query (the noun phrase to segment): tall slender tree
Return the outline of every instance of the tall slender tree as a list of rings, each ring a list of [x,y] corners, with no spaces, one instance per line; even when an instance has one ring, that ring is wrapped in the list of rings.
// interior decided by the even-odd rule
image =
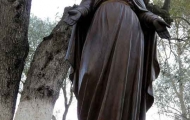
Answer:
[[[29,21],[30,12],[31,4],[31,0],[0,0],[0,120],[12,120],[15,109],[15,107],[17,96],[20,81],[22,72],[24,67],[25,59],[28,53],[28,44],[27,37]]]
[[[156,100],[155,102],[161,114],[164,114],[169,116],[176,120],[190,120],[190,115],[189,117],[190,112],[189,109],[190,104],[189,93],[188,94],[190,84],[189,80],[190,78],[189,73],[190,73],[189,69],[190,67],[189,63],[190,59],[189,55],[190,49],[189,51],[190,45],[189,46],[190,40],[190,32],[189,26],[190,16],[187,12],[190,8],[189,3],[190,1],[184,0],[175,0],[171,1],[171,8],[170,13],[173,19],[173,24],[171,30],[172,37],[169,41],[163,40],[159,40],[159,57],[162,70],[160,77],[160,80],[156,81],[155,88]]]
[[[67,62],[64,59],[66,52],[71,31],[71,28],[63,22],[64,14],[61,20],[53,30],[50,34],[49,36],[45,37],[41,43],[40,43],[35,52],[30,68],[28,72],[26,81],[24,85],[24,89],[22,93],[20,102],[17,113],[16,112],[15,120],[25,120],[27,117],[27,120],[51,120],[52,116],[53,109],[56,101],[59,95],[59,92],[63,84],[63,81],[67,74],[67,73],[69,66]]]

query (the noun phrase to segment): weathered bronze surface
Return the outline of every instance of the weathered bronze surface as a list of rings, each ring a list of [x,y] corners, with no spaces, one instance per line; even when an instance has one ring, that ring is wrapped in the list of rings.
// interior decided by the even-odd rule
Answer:
[[[161,38],[169,38],[169,34],[166,28],[167,24],[156,16],[147,10],[142,0],[121,1],[115,0],[108,1],[104,0],[83,0],[80,6],[69,12],[68,16],[64,21],[71,25],[74,25],[73,30],[68,49],[66,59],[72,64],[72,73],[70,77],[73,82],[75,92],[78,102],[78,119],[81,120],[146,120],[146,112],[151,106],[153,102],[152,81],[159,75],[159,66],[156,57],[156,48],[155,29]]]

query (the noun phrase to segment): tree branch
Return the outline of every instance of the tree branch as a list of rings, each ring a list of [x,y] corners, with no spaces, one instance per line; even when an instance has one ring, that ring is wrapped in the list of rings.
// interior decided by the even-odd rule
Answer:
[[[53,114],[52,116],[52,120],[56,120],[56,118]]]
[[[165,0],[164,3],[163,7],[161,8],[169,12],[170,8],[171,0]]]
[[[68,111],[73,99],[73,93],[71,90],[71,96],[70,94],[69,102],[67,102],[68,100],[66,93],[66,79],[64,83],[65,84],[62,88],[64,93],[65,103],[65,110],[63,114],[62,120],[66,120],[66,118]]]
[[[65,109],[67,106],[67,100],[68,102],[67,98],[66,85],[66,78],[63,82],[63,86],[62,87],[64,97],[65,101],[64,99],[65,103],[64,102],[65,105]]]
[[[172,17],[172,19],[181,19],[185,21],[188,25],[190,25],[190,21],[189,21],[183,17],[176,16],[178,17]]]
[[[153,13],[161,17],[169,24],[170,24],[174,21],[173,20],[170,15],[169,13],[170,5],[170,0],[165,0],[164,4],[162,8],[158,6],[151,3],[148,3],[147,5],[147,9]]]
[[[69,101],[68,106],[69,108],[71,104],[73,99],[73,92],[71,90],[71,95]]]

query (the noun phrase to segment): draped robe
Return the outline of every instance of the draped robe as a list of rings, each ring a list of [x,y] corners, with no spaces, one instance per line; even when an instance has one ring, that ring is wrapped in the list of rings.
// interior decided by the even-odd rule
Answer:
[[[73,29],[67,52],[66,58],[71,65],[71,73],[70,78],[73,83],[74,92],[78,101],[78,116],[79,120],[146,120],[146,111],[150,108],[153,103],[152,81],[159,75],[159,67],[156,56],[156,44],[155,31],[148,28],[139,22],[137,15],[135,13],[129,6],[119,2],[112,2],[101,5],[105,1],[101,0],[84,0],[81,4],[82,7],[90,8],[90,13],[86,16],[80,19]],[[143,0],[132,0],[133,4],[138,11],[148,11],[145,6]]]

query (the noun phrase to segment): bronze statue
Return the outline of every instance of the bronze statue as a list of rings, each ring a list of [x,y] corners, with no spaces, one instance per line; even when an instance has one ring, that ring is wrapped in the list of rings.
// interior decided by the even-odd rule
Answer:
[[[70,76],[74,86],[74,92],[78,101],[78,119],[81,120],[146,120],[146,112],[151,106],[153,102],[152,81],[159,75],[159,66],[156,57],[156,47],[155,30],[161,38],[169,38],[170,36],[166,28],[169,27],[166,23],[157,16],[147,10],[143,0],[83,0],[79,6],[69,11],[67,17],[65,18],[65,22],[73,26],[73,30],[69,44],[66,58],[70,63],[72,67],[72,73]]]

